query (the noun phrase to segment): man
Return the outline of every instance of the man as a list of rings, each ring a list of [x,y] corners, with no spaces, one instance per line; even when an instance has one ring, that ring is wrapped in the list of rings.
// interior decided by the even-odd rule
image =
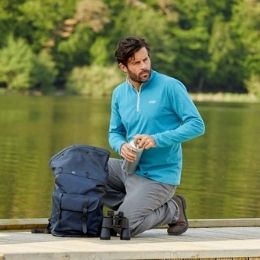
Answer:
[[[112,106],[109,131],[109,142],[112,148],[126,160],[134,163],[137,154],[129,143],[132,139],[138,147],[144,149],[139,163],[134,174],[129,174],[122,169],[122,160],[110,158],[109,163],[109,177],[106,195],[104,201],[107,206],[113,209],[124,212],[129,221],[131,237],[159,225],[169,224],[168,235],[180,235],[188,229],[188,223],[185,213],[186,202],[183,196],[175,195],[176,187],[180,184],[182,163],[182,156],[181,143],[194,138],[204,133],[204,123],[198,111],[189,96],[183,84],[174,78],[161,74],[151,69],[150,48],[144,39],[136,37],[127,37],[119,42],[115,54],[119,67],[126,75],[126,81],[121,84],[113,91],[112,100]]]

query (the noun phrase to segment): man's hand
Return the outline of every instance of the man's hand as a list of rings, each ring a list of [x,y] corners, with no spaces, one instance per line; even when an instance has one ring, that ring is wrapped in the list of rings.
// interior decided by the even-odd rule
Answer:
[[[136,156],[136,152],[134,148],[128,143],[126,143],[121,146],[121,149],[120,153],[123,158],[130,162],[134,162],[137,158]]]
[[[147,149],[154,147],[156,147],[156,145],[154,139],[149,135],[137,134],[139,135],[134,136],[134,141],[136,145],[140,148]]]

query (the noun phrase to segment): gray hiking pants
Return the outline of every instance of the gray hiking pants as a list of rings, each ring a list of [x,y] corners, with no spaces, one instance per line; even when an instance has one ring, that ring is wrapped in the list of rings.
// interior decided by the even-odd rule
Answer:
[[[124,212],[124,214],[129,220],[129,224],[132,237],[154,227],[165,224],[174,223],[178,218],[179,213],[178,208],[172,197],[176,190],[176,186],[161,183],[133,174],[127,174],[121,167],[123,160],[115,159],[111,158],[108,163],[109,171],[109,175],[104,203],[107,207],[115,210]]]

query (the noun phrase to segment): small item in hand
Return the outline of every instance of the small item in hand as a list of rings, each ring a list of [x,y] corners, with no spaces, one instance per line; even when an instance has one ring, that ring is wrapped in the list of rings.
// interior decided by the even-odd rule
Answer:
[[[125,159],[123,161],[122,165],[122,169],[128,173],[129,174],[130,174],[134,173],[139,162],[143,151],[143,148],[139,148],[135,143],[133,139],[129,144],[133,149],[136,153],[136,160],[134,162],[130,162]]]

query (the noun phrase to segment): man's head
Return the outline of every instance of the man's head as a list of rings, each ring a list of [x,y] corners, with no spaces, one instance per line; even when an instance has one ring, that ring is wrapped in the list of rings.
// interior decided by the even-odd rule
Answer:
[[[115,52],[115,56],[119,65],[120,69],[126,73],[128,77],[132,82],[132,83],[138,87],[140,86],[140,84],[148,80],[150,76],[151,70],[150,54],[149,56],[150,49],[149,46],[144,39],[137,37],[128,37],[121,40],[118,44],[117,48]]]
[[[149,55],[150,49],[148,43],[142,38],[132,36],[125,38],[118,42],[117,48],[115,52],[115,56],[119,65],[120,63],[124,64],[126,67],[128,62],[128,61],[133,55],[135,53],[144,47],[147,51]]]

